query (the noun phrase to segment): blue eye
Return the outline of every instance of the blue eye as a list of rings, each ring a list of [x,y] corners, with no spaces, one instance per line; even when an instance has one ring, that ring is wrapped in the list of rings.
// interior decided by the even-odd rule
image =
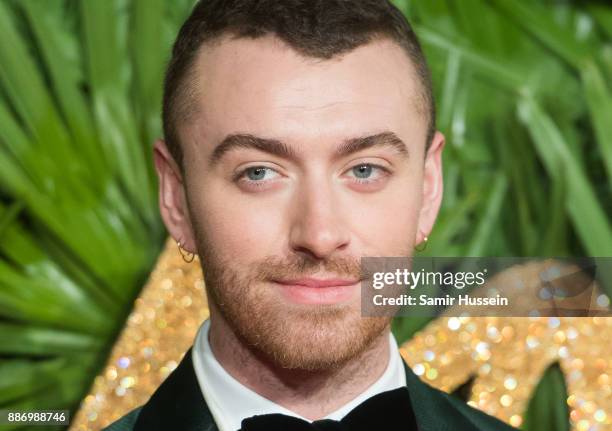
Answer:
[[[252,168],[248,168],[245,172],[248,178],[253,181],[257,181],[261,180],[265,178],[266,172],[270,169],[263,167],[253,167]]]
[[[371,163],[361,163],[354,166],[347,171],[348,176],[352,179],[353,182],[361,185],[369,185],[380,184],[385,178],[391,174],[389,170],[382,166]]]
[[[236,180],[240,179],[253,183],[264,183],[269,181],[275,179],[280,176],[277,171],[272,168],[264,166],[253,166],[247,168],[243,170],[236,176]]]
[[[373,166],[369,164],[361,164],[363,165],[359,165],[352,168],[352,171],[355,176],[355,177],[363,179],[368,178],[371,176],[373,170]]]

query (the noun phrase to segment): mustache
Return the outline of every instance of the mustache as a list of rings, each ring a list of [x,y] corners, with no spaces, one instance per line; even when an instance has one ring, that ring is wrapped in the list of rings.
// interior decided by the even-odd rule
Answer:
[[[270,256],[255,264],[254,268],[255,278],[262,281],[267,280],[289,279],[307,277],[319,273],[333,274],[335,276],[351,279],[366,279],[368,275],[362,271],[362,266],[359,258],[349,257],[337,257],[326,259],[316,259],[311,257],[298,255],[284,257]]]

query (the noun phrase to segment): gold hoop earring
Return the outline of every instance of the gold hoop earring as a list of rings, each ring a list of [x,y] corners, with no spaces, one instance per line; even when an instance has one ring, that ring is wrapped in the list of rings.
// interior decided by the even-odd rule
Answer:
[[[183,259],[186,263],[192,263],[195,257],[195,254],[184,249],[181,244],[181,241],[177,241],[177,245],[180,253]]]
[[[429,237],[425,236],[423,242],[418,245],[418,246],[414,247],[414,250],[418,252],[422,252],[423,251],[427,248],[427,244],[428,238]],[[419,246],[423,245],[422,247]]]

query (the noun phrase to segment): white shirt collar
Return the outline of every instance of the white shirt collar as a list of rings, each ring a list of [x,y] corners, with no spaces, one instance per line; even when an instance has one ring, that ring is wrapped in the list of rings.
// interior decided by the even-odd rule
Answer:
[[[206,402],[220,431],[236,431],[240,429],[242,420],[255,415],[279,413],[307,420],[295,413],[275,403],[243,385],[228,373],[215,358],[210,347],[208,336],[210,324],[207,319],[198,330],[192,352],[192,359],[196,376]],[[390,359],[386,369],[381,377],[362,393],[340,408],[325,417],[329,419],[340,420],[353,409],[367,399],[379,393],[395,389],[406,385],[405,371],[395,338],[389,334]]]

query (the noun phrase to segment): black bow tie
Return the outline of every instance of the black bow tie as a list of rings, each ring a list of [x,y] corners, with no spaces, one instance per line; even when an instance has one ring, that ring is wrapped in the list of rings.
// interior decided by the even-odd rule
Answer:
[[[242,420],[241,431],[343,431],[402,430],[406,431],[417,430],[416,422],[407,388],[404,387],[381,393],[370,398],[359,405],[345,416],[341,421],[337,421],[328,419],[318,420],[311,423],[298,418],[281,414],[272,414],[258,415]]]

